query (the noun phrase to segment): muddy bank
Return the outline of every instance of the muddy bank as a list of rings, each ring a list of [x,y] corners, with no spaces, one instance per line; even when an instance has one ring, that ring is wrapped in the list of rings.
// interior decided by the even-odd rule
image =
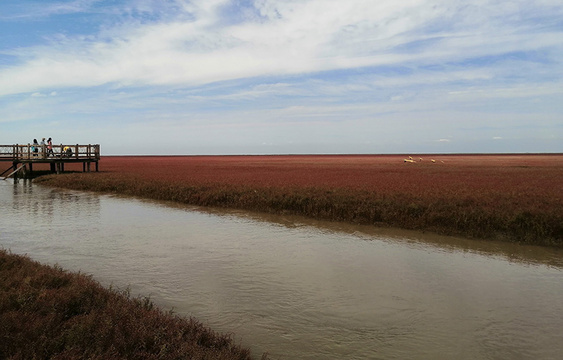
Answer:
[[[234,344],[230,336],[216,333],[192,318],[183,318],[156,308],[148,298],[133,298],[125,291],[105,288],[88,276],[68,272],[60,268],[42,265],[25,257],[0,250],[0,329],[0,358],[28,359],[37,358],[82,359],[177,359],[181,358],[244,360],[252,358],[249,350]]]
[[[102,173],[76,173],[43,176],[33,181],[40,184],[79,190],[106,192],[195,205],[243,209],[278,214],[295,214],[320,219],[434,232],[441,234],[559,247],[563,246],[563,191],[558,184],[563,171],[563,156],[511,156],[466,156],[450,157],[439,163],[404,164],[396,157],[367,156],[345,157],[316,156],[254,157],[110,157],[102,159]]]

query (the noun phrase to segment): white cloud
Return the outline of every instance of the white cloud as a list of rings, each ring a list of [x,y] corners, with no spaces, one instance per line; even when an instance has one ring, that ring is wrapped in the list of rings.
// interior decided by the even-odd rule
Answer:
[[[509,19],[532,5],[519,1],[520,8],[483,0],[468,6],[447,1],[410,0],[401,2],[382,0],[376,2],[365,0],[256,1],[255,5],[262,18],[232,24],[224,23],[220,9],[230,2],[226,0],[207,1],[177,2],[192,19],[181,16],[158,23],[121,25],[89,38],[79,37],[61,37],[49,46],[16,50],[23,63],[0,70],[0,95],[41,90],[47,87],[96,86],[113,82],[125,86],[151,84],[159,85],[174,84],[188,86],[247,77],[292,74],[390,64],[432,64],[477,57],[560,46],[560,33],[547,30],[542,33],[524,31],[510,22],[500,24],[498,15]],[[91,5],[92,1],[76,1],[51,6],[52,11],[78,11]],[[482,71],[481,76],[492,76]]]
[[[2,138],[11,124],[29,124],[28,129],[60,121],[59,133],[74,137],[99,127],[95,134],[112,139],[107,128],[134,132],[138,138],[160,136],[162,147],[169,143],[167,135],[172,132],[177,142],[185,135],[199,145],[212,141],[229,143],[229,135],[261,144],[303,144],[307,137],[319,143],[332,139],[341,144],[383,144],[380,151],[416,143],[435,149],[462,150],[472,138],[508,149],[520,146],[504,144],[532,133],[538,138],[561,135],[563,60],[562,30],[559,26],[563,11],[560,1],[516,1],[406,0],[401,2],[386,0],[262,0],[248,1],[220,0],[126,0],[111,6],[103,0],[54,1],[45,6],[45,14],[31,13],[51,20],[61,32],[42,34],[41,45],[0,47],[0,75],[0,121],[3,125]],[[80,26],[59,21],[62,13],[68,20],[74,13],[97,24],[73,33]],[[218,130],[224,135],[213,138]]]

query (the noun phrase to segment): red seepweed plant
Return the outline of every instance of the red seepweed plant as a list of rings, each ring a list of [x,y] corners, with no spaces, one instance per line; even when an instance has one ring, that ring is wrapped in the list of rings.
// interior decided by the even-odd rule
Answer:
[[[101,173],[43,177],[39,182],[69,188],[113,192],[198,205],[220,206],[278,213],[290,213],[325,219],[432,231],[481,238],[492,238],[510,241],[559,246],[563,246],[563,188],[560,184],[563,174],[563,155],[413,155],[411,163],[409,156],[389,155],[321,155],[269,156],[141,156],[103,157],[100,162]]]
[[[60,268],[42,265],[23,256],[11,254],[4,250],[0,250],[0,358],[5,359],[203,359],[251,360],[250,351],[234,343],[230,336],[216,333],[192,318],[183,318],[156,308],[148,298],[131,298],[128,292],[105,288],[86,275],[67,272]],[[267,353],[261,359],[267,359]]]

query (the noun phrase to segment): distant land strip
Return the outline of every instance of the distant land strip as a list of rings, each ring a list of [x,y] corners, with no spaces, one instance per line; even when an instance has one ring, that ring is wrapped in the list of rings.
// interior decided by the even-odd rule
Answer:
[[[72,173],[42,176],[34,180],[36,183],[70,189],[115,193],[151,199],[173,201],[194,205],[243,209],[270,213],[304,215],[312,218],[426,231],[472,238],[559,247],[563,247],[563,154],[516,154],[494,155],[480,154],[412,155],[363,155],[195,156],[110,156],[100,158],[100,173]]]

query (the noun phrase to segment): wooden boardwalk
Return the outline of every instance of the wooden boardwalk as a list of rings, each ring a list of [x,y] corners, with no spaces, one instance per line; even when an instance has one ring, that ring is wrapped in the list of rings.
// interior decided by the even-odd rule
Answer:
[[[17,144],[15,145],[0,145],[0,162],[11,162],[10,166],[0,174],[0,177],[18,176],[18,173],[31,176],[33,169],[33,164],[46,163],[50,164],[50,171],[58,173],[64,172],[64,167],[65,163],[82,163],[84,172],[89,171],[93,162],[95,166],[95,171],[98,171],[98,163],[100,159],[100,144],[77,145],[53,145],[51,151],[46,146],[29,144],[23,145]],[[0,171],[4,170],[0,167]]]

